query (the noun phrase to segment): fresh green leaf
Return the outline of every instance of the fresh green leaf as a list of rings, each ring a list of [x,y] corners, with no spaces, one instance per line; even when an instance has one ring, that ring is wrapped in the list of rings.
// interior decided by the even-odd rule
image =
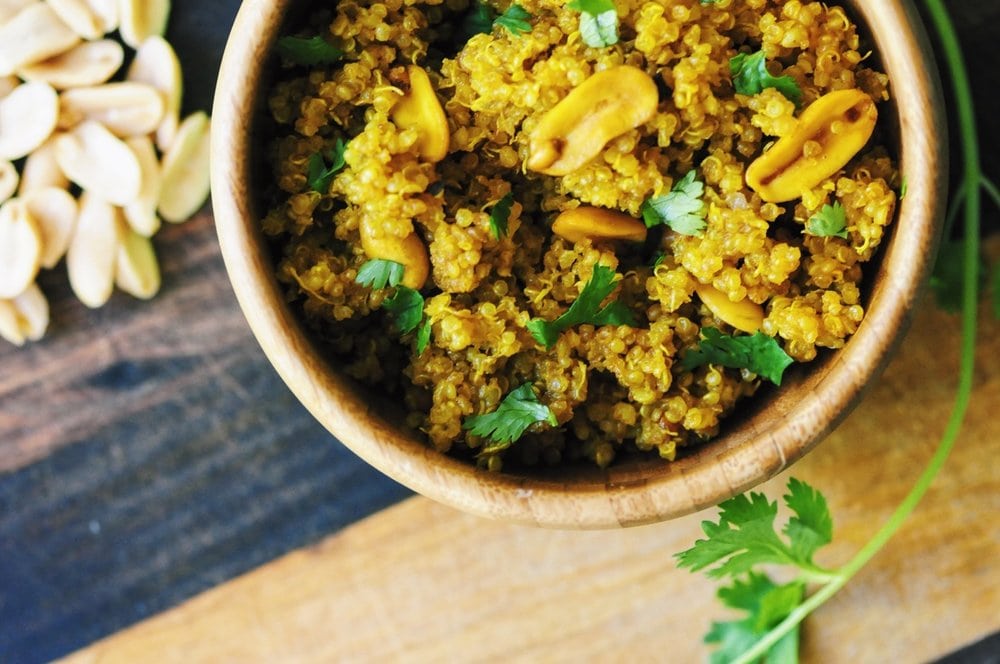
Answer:
[[[465,17],[463,21],[463,31],[468,39],[477,34],[490,34],[496,17],[494,10],[483,2],[476,2]]]
[[[405,269],[404,265],[394,261],[382,259],[372,259],[365,262],[359,269],[355,281],[360,284],[375,289],[383,289],[389,286],[397,286],[401,283]]]
[[[309,160],[307,170],[307,184],[311,190],[323,194],[328,194],[330,186],[336,174],[340,172],[346,165],[344,154],[347,145],[342,139],[338,138],[333,148],[325,153],[317,153],[312,155]]]
[[[556,343],[560,334],[565,330],[576,325],[589,323],[596,326],[611,325],[623,325],[636,326],[635,316],[624,304],[616,300],[601,308],[601,304],[616,287],[615,272],[606,266],[595,264],[591,278],[581,291],[579,296],[565,313],[552,322],[548,322],[541,319],[533,319],[528,323],[527,328],[537,342],[550,349]]]
[[[486,454],[498,452],[508,447],[521,437],[530,426],[537,422],[546,422],[552,426],[557,426],[558,422],[553,413],[547,406],[539,402],[530,383],[525,383],[507,395],[494,412],[466,418],[462,427],[473,435],[489,439],[492,442],[484,446],[481,453]]]
[[[306,38],[287,36],[279,39],[276,46],[278,54],[285,60],[297,65],[310,66],[329,65],[338,62],[344,55],[343,51],[329,43],[321,35],[310,38]]]
[[[508,222],[514,200],[512,193],[508,193],[495,204],[491,211],[489,220],[491,231],[495,239],[500,239],[508,234]]]
[[[833,522],[825,498],[818,490],[795,478],[790,478],[788,485],[788,492],[784,497],[785,504],[791,509],[794,514],[787,523],[783,532],[790,542],[795,559],[811,563],[815,551],[831,542],[833,535]]]
[[[524,8],[516,4],[512,4],[507,10],[493,21],[493,25],[504,27],[511,33],[516,35],[531,33],[532,27],[529,21],[532,17]]]
[[[432,330],[431,320],[425,316],[418,329],[416,337],[416,351],[418,356],[423,354],[430,342]]]
[[[706,206],[703,199],[704,191],[704,184],[696,178],[695,170],[691,170],[680,180],[676,182],[668,194],[647,199],[644,203],[641,210],[645,224],[649,228],[662,224],[681,234],[694,236],[702,233],[706,225]]]
[[[712,578],[744,574],[763,564],[788,564],[813,572],[819,570],[812,561],[813,552],[832,538],[832,520],[827,509],[825,499],[807,484],[794,479],[789,482],[785,501],[795,514],[783,531],[789,539],[787,543],[777,535],[774,524],[777,513],[777,503],[769,501],[764,494],[753,492],[737,496],[721,503],[718,523],[704,521],[701,526],[708,539],[698,539],[693,547],[676,555],[679,567],[686,567],[696,571],[711,567],[706,573]],[[719,596],[730,606],[751,610],[751,599],[761,592],[762,581],[751,576],[747,583],[736,583]]]
[[[796,581],[783,585],[776,585],[766,575],[750,572],[744,580],[736,579],[732,585],[720,588],[717,595],[725,605],[747,612],[749,615],[742,619],[725,622],[714,622],[705,638],[705,642],[717,644],[721,647],[711,654],[711,662],[727,663],[736,659],[754,645],[767,631],[787,617],[801,602],[804,594],[804,584]],[[797,662],[798,640],[797,629],[768,650],[766,657],[768,664],[790,664]]]
[[[802,101],[802,92],[795,79],[787,75],[776,77],[772,76],[768,70],[763,50],[751,54],[741,53],[730,59],[730,70],[735,91],[739,94],[746,95],[755,95],[767,88],[775,88],[787,98],[799,106]]]
[[[595,48],[602,48],[614,45],[618,42],[618,26],[619,22],[617,10],[612,0],[572,0],[566,7],[580,12],[580,27],[581,37],[588,46]]]
[[[383,307],[393,315],[397,327],[402,334],[406,334],[415,330],[421,324],[423,317],[424,297],[416,290],[405,286],[399,285],[393,295],[383,301]]]
[[[814,236],[825,237],[833,236],[847,239],[848,237],[845,208],[838,201],[831,205],[824,205],[819,212],[808,220],[805,226],[805,232]]]
[[[681,368],[688,370],[708,364],[714,364],[734,369],[746,369],[780,386],[784,370],[794,362],[773,338],[759,331],[751,336],[728,336],[713,328],[708,327],[701,330],[703,336],[697,349],[688,350],[681,360]]]

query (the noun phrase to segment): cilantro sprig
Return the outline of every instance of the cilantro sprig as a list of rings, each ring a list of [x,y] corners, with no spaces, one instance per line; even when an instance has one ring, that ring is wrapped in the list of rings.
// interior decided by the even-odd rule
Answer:
[[[571,0],[566,6],[571,9],[580,12],[580,29],[581,37],[588,46],[595,48],[602,48],[614,45],[618,42],[618,33],[619,19],[616,8],[612,0]]]
[[[418,290],[402,285],[402,280],[405,273],[405,266],[397,262],[384,259],[370,259],[360,267],[355,278],[356,282],[374,289],[395,288],[395,292],[383,301],[382,305],[393,317],[396,326],[401,334],[407,334],[416,330],[416,347],[417,355],[422,354],[429,343],[431,335],[431,323],[424,313],[425,299]]]
[[[701,330],[703,336],[697,348],[688,350],[680,360],[681,369],[688,370],[708,364],[714,364],[734,369],[746,369],[768,380],[776,385],[780,385],[784,370],[794,362],[773,338],[759,331],[751,336],[744,335],[734,336],[725,335],[716,328],[706,327]]]
[[[646,227],[651,228],[657,225],[666,225],[678,233],[692,236],[699,235],[706,227],[707,207],[703,199],[704,191],[704,184],[698,180],[695,171],[691,170],[680,180],[676,182],[668,194],[649,198],[644,202],[641,211]]]
[[[311,190],[323,194],[328,194],[333,179],[346,165],[344,154],[347,145],[342,139],[338,138],[333,148],[324,152],[316,153],[311,156],[307,165],[307,184]]]
[[[834,202],[833,205],[824,205],[819,212],[807,221],[804,231],[808,234],[821,237],[838,237],[848,239],[846,212],[841,202]]]
[[[600,264],[595,264],[592,275],[581,291],[579,296],[566,312],[553,321],[549,322],[542,319],[533,319],[527,324],[527,328],[536,341],[547,348],[551,348],[557,341],[563,331],[579,324],[592,324],[596,326],[613,325],[621,325],[636,326],[636,320],[633,314],[624,303],[616,300],[602,307],[603,302],[616,288],[615,272],[609,268]]]
[[[512,35],[518,35],[530,33],[532,28],[529,20],[533,17],[524,8],[517,4],[512,4],[507,10],[493,21],[493,25],[502,27],[508,30]]]
[[[289,36],[280,38],[277,42],[276,47],[279,56],[288,62],[298,65],[308,66],[331,65],[339,61],[344,55],[343,51],[327,41],[320,35],[308,38]]]
[[[492,7],[482,2],[476,2],[463,20],[463,30],[468,38],[480,34],[490,34],[494,27],[503,27],[515,36],[530,33],[532,28],[530,22],[531,14],[518,4],[513,4],[504,12],[498,16]]]
[[[772,76],[768,70],[764,52],[762,50],[751,54],[740,53],[730,59],[730,70],[735,91],[739,94],[746,95],[755,95],[767,88],[775,88],[798,107],[802,101],[802,92],[798,84],[793,77],[786,75],[778,77]]]
[[[463,428],[472,434],[490,440],[482,447],[481,454],[492,454],[507,448],[520,438],[529,427],[538,422],[546,422],[552,426],[558,426],[554,413],[545,405],[540,402],[534,392],[530,383],[525,383],[508,394],[501,402],[496,411],[476,416],[469,416],[463,423]]]

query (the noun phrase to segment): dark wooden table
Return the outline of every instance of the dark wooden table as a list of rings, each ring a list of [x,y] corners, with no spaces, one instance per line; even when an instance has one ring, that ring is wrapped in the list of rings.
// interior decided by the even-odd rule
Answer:
[[[41,662],[65,655],[293,551],[306,547],[410,494],[361,462],[316,424],[279,380],[253,340],[233,297],[218,250],[210,211],[206,210],[185,225],[167,227],[155,240],[164,271],[163,291],[153,303],[142,303],[118,293],[104,309],[89,312],[71,296],[63,267],[43,274],[40,283],[52,303],[52,325],[45,341],[19,350],[0,342],[0,662]],[[177,45],[187,72],[189,108],[208,107],[225,37],[239,1],[175,0],[169,38]],[[1000,23],[1000,2],[951,0],[976,83],[984,151],[991,176],[998,178],[1000,60],[994,42]],[[986,225],[998,228],[996,212],[985,214]]]

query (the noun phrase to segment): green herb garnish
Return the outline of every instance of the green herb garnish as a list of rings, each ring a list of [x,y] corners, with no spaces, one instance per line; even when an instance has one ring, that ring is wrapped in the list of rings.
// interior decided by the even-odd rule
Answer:
[[[335,175],[341,171],[346,165],[344,154],[347,145],[342,139],[338,138],[333,148],[323,153],[316,153],[310,157],[307,167],[307,184],[311,190],[325,195],[329,193],[329,189]]]
[[[508,193],[497,202],[491,210],[489,220],[491,231],[495,239],[500,239],[508,235],[508,222],[514,200],[512,193]]]
[[[698,348],[688,350],[682,358],[680,363],[681,369],[688,370],[708,364],[713,364],[735,369],[746,369],[780,386],[784,370],[794,362],[773,338],[759,331],[751,336],[731,336],[723,334],[716,328],[707,327],[702,329],[702,338]]]
[[[416,338],[416,351],[418,356],[422,354],[430,342],[432,330],[431,319],[424,317],[417,331]]]
[[[775,77],[769,73],[763,50],[750,54],[740,53],[730,59],[730,70],[735,91],[739,94],[746,95],[755,95],[767,88],[775,88],[798,107],[802,101],[802,92],[794,78],[787,75]]]
[[[328,42],[320,36],[308,38],[286,36],[279,39],[276,45],[278,54],[285,60],[296,65],[312,66],[329,65],[338,62],[344,55],[343,51]]]
[[[530,33],[532,28],[528,21],[533,17],[524,8],[516,4],[512,4],[507,10],[493,21],[493,25],[503,27],[511,33],[515,35]]]
[[[928,15],[939,36],[943,56],[953,88],[963,154],[962,184],[955,194],[955,215],[963,207],[963,257],[961,261],[961,348],[956,395],[954,406],[934,454],[910,491],[887,521],[863,547],[844,565],[833,571],[800,569],[799,580],[815,582],[820,585],[800,600],[777,624],[740,635],[734,630],[719,631],[714,628],[709,635],[727,650],[716,653],[719,659],[735,664],[752,664],[767,656],[769,662],[798,661],[795,649],[781,650],[781,644],[795,637],[801,621],[841,590],[889,541],[915,509],[944,465],[956,442],[971,399],[975,373],[975,357],[980,281],[980,229],[981,195],[984,190],[1000,205],[1000,191],[983,176],[973,95],[960,43],[943,0],[925,0]],[[737,589],[726,595],[743,604],[752,604],[753,596],[764,597],[768,591],[756,576],[748,576]],[[792,601],[785,599],[772,603],[786,610]],[[752,592],[747,587],[752,586],[760,589]]]
[[[848,237],[845,208],[838,201],[831,205],[824,205],[819,212],[807,221],[804,231],[811,235],[822,237],[829,237],[833,236],[847,239]]]
[[[355,280],[356,282],[374,289],[383,289],[389,286],[397,286],[401,283],[405,269],[404,265],[394,261],[383,259],[372,259],[365,262],[359,269]]]
[[[657,225],[667,225],[676,232],[686,235],[699,235],[706,227],[706,206],[703,199],[704,185],[701,181],[697,180],[695,171],[691,169],[680,181],[676,182],[668,194],[647,199],[644,203],[641,210],[644,222],[649,229]]]
[[[619,21],[616,8],[612,0],[571,0],[566,7],[580,12],[580,30],[583,41],[589,46],[595,48],[602,48],[614,45],[618,42],[618,27]]]
[[[489,439],[491,442],[483,447],[481,454],[495,453],[507,448],[522,436],[531,425],[537,422],[546,422],[552,426],[558,426],[555,416],[547,406],[539,402],[530,383],[525,383],[508,394],[501,402],[496,411],[482,415],[467,417],[462,427],[473,435]]]
[[[383,301],[383,307],[393,315],[397,327],[402,334],[406,334],[415,330],[421,323],[424,317],[423,313],[424,299],[419,291],[405,286],[399,285],[393,295]]]
[[[595,263],[592,276],[568,310],[551,323],[541,319],[533,319],[527,324],[527,328],[536,341],[547,348],[551,348],[557,342],[560,335],[566,329],[581,324],[591,324],[596,326],[613,325],[621,325],[636,326],[635,316],[622,302],[615,300],[602,308],[601,304],[615,288],[616,284],[614,270]]]

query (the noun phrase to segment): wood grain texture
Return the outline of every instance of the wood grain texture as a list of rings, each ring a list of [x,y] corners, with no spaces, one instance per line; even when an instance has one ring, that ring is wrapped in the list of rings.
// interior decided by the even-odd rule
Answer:
[[[712,618],[724,618],[713,597],[714,585],[702,576],[675,569],[671,554],[686,548],[700,535],[700,514],[644,528],[602,532],[547,531],[481,520],[417,497],[366,520],[312,548],[295,553],[211,591],[170,612],[88,648],[67,660],[73,664],[94,662],[283,661],[548,661],[704,661],[707,652],[700,639]],[[810,618],[804,630],[804,662],[844,663],[929,661],[1000,628],[1000,479],[995,469],[1000,446],[993,414],[1000,397],[1000,322],[983,324],[975,395],[961,443],[926,499],[896,538],[835,598]],[[890,513],[929,458],[951,404],[957,360],[957,319],[925,306],[896,360],[857,410],[819,449],[795,466],[794,475],[824,489],[835,519],[835,542],[818,557],[822,564],[842,563],[859,548]],[[772,498],[778,498],[788,477],[787,471],[762,487]]]
[[[870,266],[866,319],[844,349],[787,372],[780,390],[762,390],[740,416],[728,420],[719,437],[669,462],[647,457],[619,461],[606,471],[580,466],[483,475],[474,465],[432,452],[420,436],[400,425],[404,414],[397,403],[389,403],[355,385],[326,361],[323,349],[312,342],[274,279],[272,263],[259,229],[254,166],[260,159],[258,118],[247,109],[257,109],[270,65],[270,49],[290,8],[303,6],[290,0],[248,0],[242,5],[220,70],[213,139],[213,193],[221,247],[238,299],[258,340],[278,372],[310,412],[340,440],[376,468],[419,493],[476,514],[518,523],[567,528],[609,528],[654,522],[690,513],[740,492],[776,474],[807,452],[842,419],[871,379],[880,372],[909,318],[914,299],[930,268],[938,240],[945,201],[947,161],[945,154],[943,100],[929,45],[914,4],[906,0],[847,3],[870,29],[884,69],[893,82],[894,106],[887,125],[898,127],[901,169],[911,192],[900,204],[896,224],[877,267]]]

